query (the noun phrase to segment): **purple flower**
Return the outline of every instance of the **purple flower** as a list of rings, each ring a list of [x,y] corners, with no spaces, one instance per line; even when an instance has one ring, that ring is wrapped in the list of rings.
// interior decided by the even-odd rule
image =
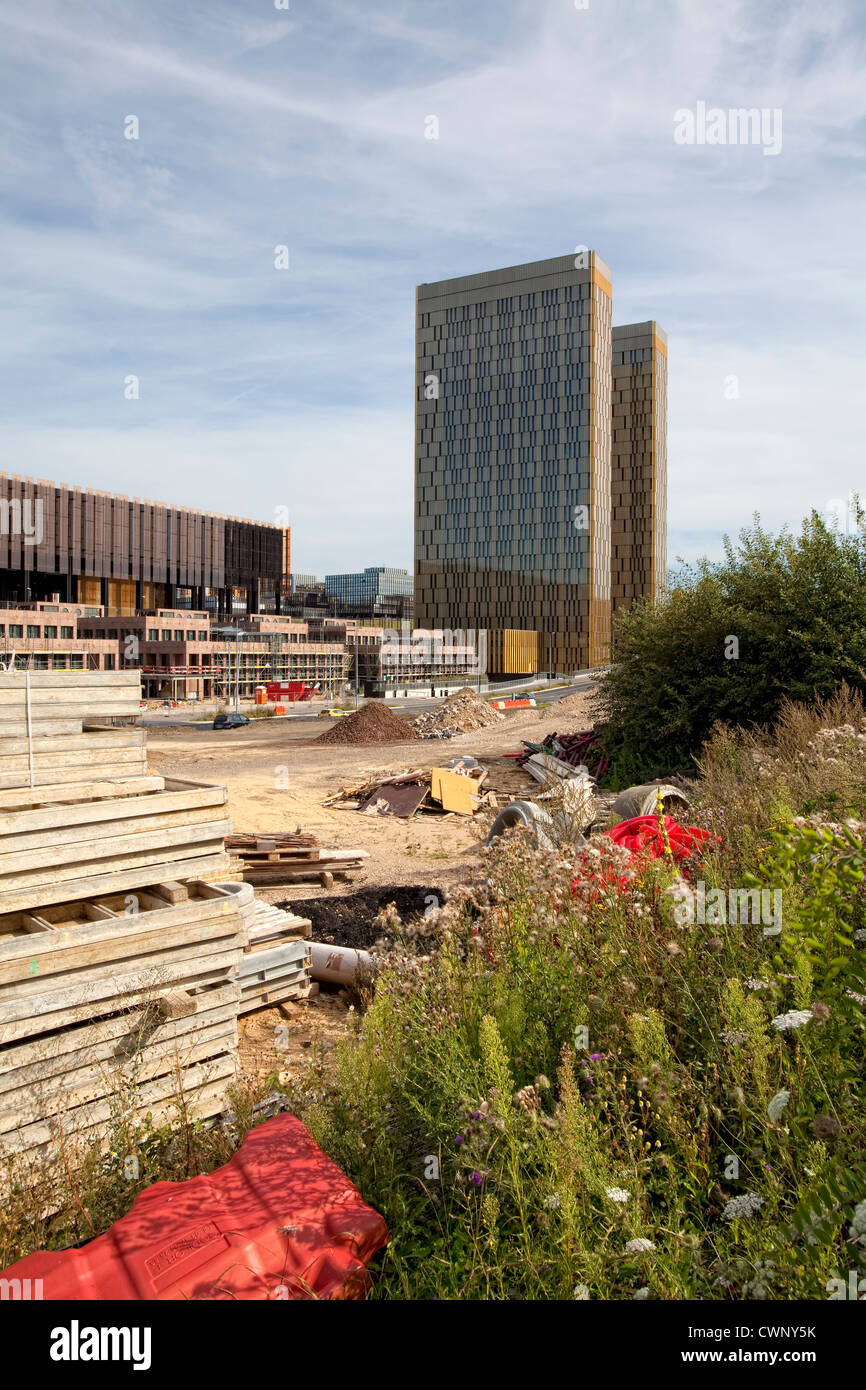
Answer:
[[[602,1058],[603,1054],[600,1053],[590,1054],[591,1060],[598,1060]]]
[[[465,1138],[462,1134],[458,1134],[455,1139],[455,1145],[459,1147],[461,1145],[465,1142]]]
[[[483,1183],[483,1177],[481,1173],[476,1170],[470,1176],[471,1183],[477,1187],[480,1187]]]
[[[471,1113],[471,1119],[478,1120],[482,1118],[482,1113],[479,1109]]]

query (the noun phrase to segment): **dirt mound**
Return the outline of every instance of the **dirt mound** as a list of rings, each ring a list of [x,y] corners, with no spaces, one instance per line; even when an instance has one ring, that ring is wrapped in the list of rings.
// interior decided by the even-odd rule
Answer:
[[[396,715],[381,701],[371,701],[350,716],[341,717],[315,741],[327,744],[361,745],[399,743],[414,740],[417,735],[411,724]]]
[[[413,727],[419,736],[427,738],[444,738],[475,731],[504,721],[504,715],[467,686],[445,698],[440,707],[425,712],[413,721]]]
[[[551,703],[536,711],[538,718],[550,718],[561,714],[570,720],[575,717],[584,719],[584,723],[579,727],[589,729],[593,723],[590,710],[590,700],[593,692],[578,692]]]

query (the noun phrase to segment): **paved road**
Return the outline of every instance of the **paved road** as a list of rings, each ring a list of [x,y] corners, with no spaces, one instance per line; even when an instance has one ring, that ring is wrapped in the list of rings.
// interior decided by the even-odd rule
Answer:
[[[209,729],[210,724],[197,723],[195,714],[188,707],[183,709],[150,710],[143,714],[140,722],[143,727],[163,728],[168,727]],[[551,704],[579,692],[586,692],[594,688],[597,675],[588,673],[577,677],[571,685],[529,692],[537,699]],[[415,697],[403,700],[387,702],[395,712],[417,713],[439,705],[442,701],[441,697]],[[306,704],[293,710],[290,706],[285,718],[299,720],[313,724],[318,722],[318,710],[322,707],[317,704],[313,713]],[[491,699],[497,696],[486,695]]]

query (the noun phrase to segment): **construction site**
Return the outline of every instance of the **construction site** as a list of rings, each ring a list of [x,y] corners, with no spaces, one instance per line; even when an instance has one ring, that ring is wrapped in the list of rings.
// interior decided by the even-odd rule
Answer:
[[[171,1124],[180,1096],[186,1119],[218,1126],[231,1111],[230,1088],[242,1076],[253,1086],[327,1064],[354,1013],[357,979],[369,977],[390,910],[415,921],[443,903],[477,856],[495,818],[511,804],[548,816],[542,799],[579,771],[543,753],[527,753],[563,728],[587,724],[587,694],[541,709],[530,699],[488,702],[466,688],[414,717],[374,701],[323,728],[315,710],[305,717],[259,719],[230,734],[204,723],[143,729],[138,672],[25,672],[0,673],[0,1161],[5,1188],[60,1171],[72,1152],[106,1153],[120,1103],[151,1125]],[[599,813],[585,769],[579,768],[581,829]],[[202,1288],[175,1270],[164,1297]]]

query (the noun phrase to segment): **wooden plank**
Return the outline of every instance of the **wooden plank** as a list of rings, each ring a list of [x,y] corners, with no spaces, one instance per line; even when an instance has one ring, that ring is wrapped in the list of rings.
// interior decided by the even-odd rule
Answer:
[[[10,945],[17,948],[14,955],[4,950],[0,956],[0,1002],[4,998],[8,987],[18,981],[39,982],[93,965],[119,959],[130,961],[141,958],[155,949],[166,950],[174,945],[233,936],[243,930],[241,921],[231,900],[224,903],[193,904],[159,913],[147,912],[114,919],[113,923],[98,920],[89,927],[61,931],[51,930],[40,932],[37,940],[30,936],[13,939]]]
[[[467,776],[457,773],[445,768],[432,768],[431,773],[431,795],[442,804],[444,810],[458,814],[472,816],[478,803],[473,803],[473,780]]]
[[[147,887],[155,881],[154,867],[172,879],[207,874],[215,874],[228,869],[231,862],[219,842],[212,845],[191,846],[190,850],[197,850],[180,860],[176,859],[163,862],[161,855],[151,855],[149,863],[143,867],[115,868],[110,863],[104,864],[102,873],[56,885],[40,884],[0,894],[0,912],[16,911],[68,900],[71,896],[98,896],[116,893],[138,887]]]
[[[0,814],[6,810],[23,814],[36,814],[39,810],[45,814],[57,816],[56,803],[90,801],[100,798],[117,799],[154,792],[161,792],[165,784],[164,779],[156,774],[137,777],[93,780],[64,784],[47,784],[33,788],[26,787],[0,790]]]
[[[123,1061],[109,1057],[98,1063],[89,1061],[75,1069],[52,1078],[43,1078],[0,1095],[0,1134],[49,1116],[59,1105],[64,1112],[77,1105],[100,1099],[121,1089],[123,1076],[137,1085],[174,1072],[178,1066],[188,1067],[237,1048],[238,1035],[236,1018],[232,1017],[186,1035],[146,1045],[143,1052]]]
[[[81,734],[83,720],[70,717],[39,719],[39,737],[48,736]],[[12,738],[17,739],[22,738],[22,726],[26,738],[26,720],[5,718],[0,715],[0,739]]]
[[[94,838],[74,844],[67,844],[18,852],[14,843],[2,842],[5,852],[0,855],[0,895],[20,887],[52,882],[59,877],[68,882],[98,872],[103,860],[108,862],[110,870],[121,869],[143,862],[142,855],[170,853],[172,858],[178,858],[177,851],[181,849],[195,853],[194,846],[223,839],[231,825],[229,820],[208,820],[201,824],[184,825],[134,833]]]
[[[0,1025],[30,1019],[32,1033],[45,1030],[38,1025],[40,1019],[73,1005],[109,1001],[113,1010],[121,1010],[125,1004],[123,994],[148,989],[155,995],[160,995],[180,980],[194,978],[197,965],[213,971],[216,961],[224,962],[234,978],[242,950],[240,937],[228,936],[156,952],[129,963],[134,969],[121,973],[107,971],[99,965],[77,972],[74,983],[62,976],[53,981],[54,987],[44,990],[45,981],[33,980],[17,984],[14,989],[7,989],[0,1000]]]
[[[24,1125],[3,1138],[3,1149],[8,1153],[20,1152],[51,1141],[60,1132],[69,1135],[104,1125],[110,1121],[112,1116],[111,1104],[106,1100],[99,1100],[86,1105],[66,1110],[59,1125],[47,1119]],[[171,1112],[177,1086],[177,1078],[172,1074],[144,1083],[137,1097],[137,1109],[144,1111],[154,1108],[158,1102],[167,1102],[163,1110]],[[207,1076],[200,1076],[203,1083],[211,1088],[222,1083],[223,1095],[228,1081],[236,1075],[237,1064],[235,1056],[225,1056],[214,1059],[207,1069]],[[200,1074],[197,1068],[190,1068],[190,1079],[193,1083],[199,1080]],[[181,1084],[185,1095],[187,1074],[183,1073]],[[194,1091],[200,1088],[192,1083],[190,1099],[194,1103]]]
[[[36,855],[48,845],[55,852],[62,847],[80,846],[83,857],[89,845],[114,839],[136,837],[167,830],[218,823],[220,814],[214,808],[207,807],[184,811],[173,810],[159,815],[137,815],[98,824],[75,824],[69,827],[10,834],[3,833],[3,819],[0,815],[0,875],[4,874],[6,865],[11,856],[26,852]],[[34,868],[38,861],[34,856],[33,862]]]
[[[91,733],[74,732],[58,735],[35,735],[32,740],[34,756],[38,757],[51,753],[61,754],[80,751],[94,752],[108,748],[140,748],[146,746],[146,731],[141,729],[95,731]],[[9,737],[0,742],[0,765],[5,758],[17,755],[28,756],[29,744],[27,737]]]
[[[231,989],[238,1000],[240,996],[239,988],[232,978],[236,965],[236,953],[226,956],[228,963],[215,957],[216,963],[205,961],[199,966],[195,962],[176,972],[166,972],[166,980],[155,990],[151,981],[124,994],[120,1001],[110,997],[101,1001],[85,1001],[60,1007],[50,1014],[40,1016],[35,1025],[29,1017],[0,1024],[0,1044],[9,1045],[45,1036],[57,1037],[60,1031],[82,1023],[88,1024],[116,1015],[128,1017],[130,1010],[144,1006],[152,1006],[159,997],[162,990],[175,982],[195,992],[196,996],[206,998],[220,989]]]
[[[47,829],[65,828],[72,825],[99,824],[110,820],[127,819],[133,816],[158,815],[173,811],[222,806],[227,803],[227,788],[208,784],[187,784],[180,790],[166,790],[165,778],[156,777],[144,780],[155,782],[153,790],[142,788],[140,797],[88,802],[79,806],[59,808],[53,805],[0,815],[0,835]],[[113,796],[109,790],[102,795]],[[97,782],[83,785],[102,785]]]
[[[182,1037],[195,1031],[198,1027],[232,1019],[237,1011],[239,993],[237,985],[231,984],[198,994],[187,994],[195,1006],[195,1014],[175,1019],[156,1017],[160,998],[133,1011],[90,1023],[86,1022],[26,1041],[0,1047],[0,1092],[12,1090],[25,1081],[38,1081],[42,1074],[51,1075],[74,1069],[85,1060],[98,1063],[112,1056],[119,1046],[126,1049],[146,1046],[152,1038],[157,1041]]]

